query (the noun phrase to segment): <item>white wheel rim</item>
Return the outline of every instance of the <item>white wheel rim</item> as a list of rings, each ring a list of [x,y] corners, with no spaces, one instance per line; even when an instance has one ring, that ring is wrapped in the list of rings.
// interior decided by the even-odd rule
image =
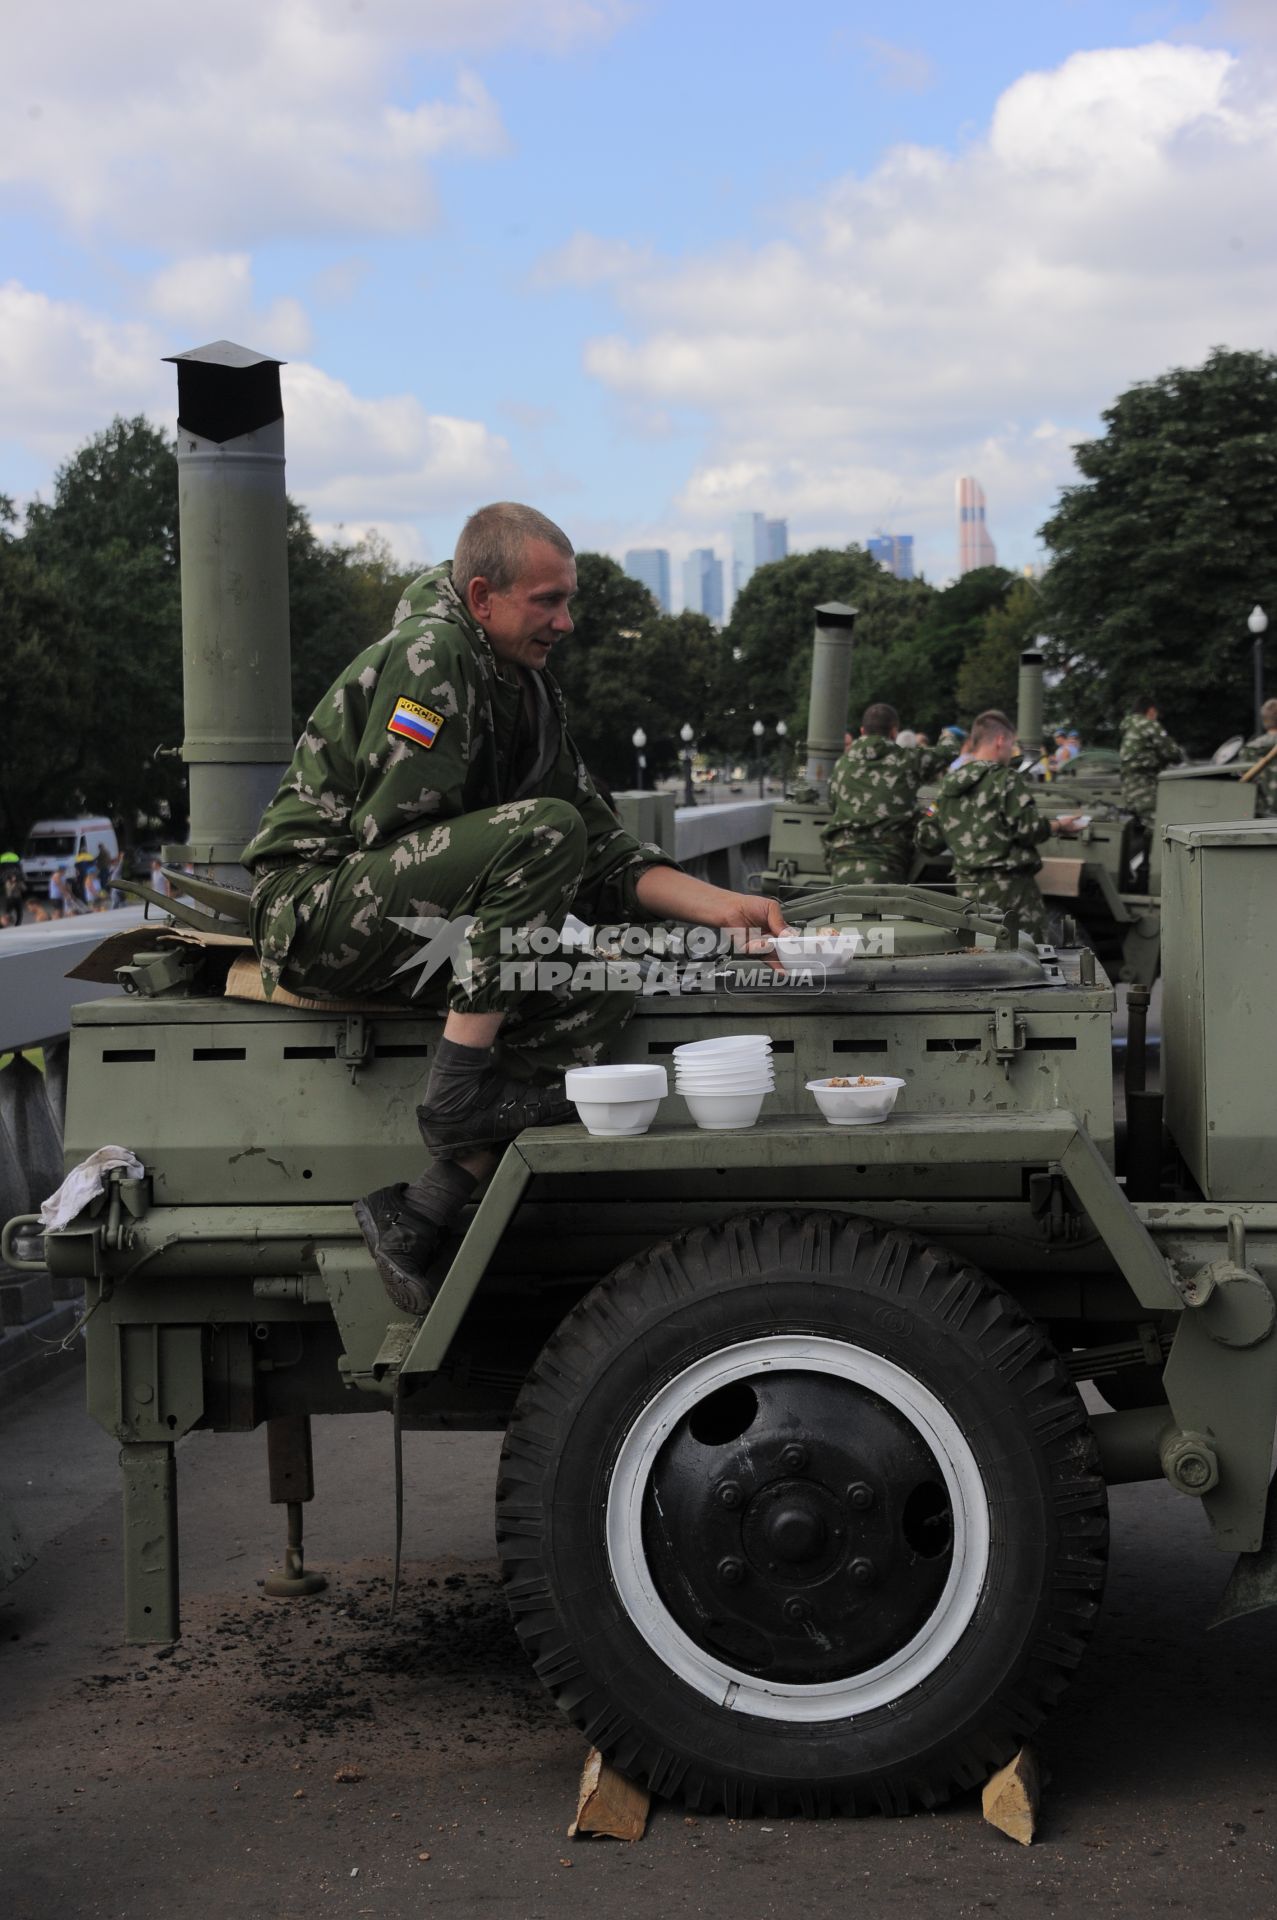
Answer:
[[[777,1721],[812,1723],[853,1718],[895,1702],[921,1684],[948,1657],[971,1621],[983,1589],[989,1561],[989,1508],[984,1481],[969,1444],[944,1404],[914,1376],[881,1355],[837,1339],[787,1333],[739,1343],[706,1356],[665,1384],[643,1408],[624,1441],[611,1478],[606,1508],[606,1541],[611,1574],[618,1596],[635,1628],[667,1667],[695,1691],[723,1707]],[[669,1612],[651,1576],[641,1534],[644,1495],[660,1449],[675,1426],[701,1399],[736,1380],[774,1371],[821,1372],[870,1391],[910,1420],[933,1454],[944,1481],[952,1513],[952,1554],[949,1576],[932,1613],[906,1644],[872,1669],[817,1685],[770,1681],[739,1669],[696,1644]]]

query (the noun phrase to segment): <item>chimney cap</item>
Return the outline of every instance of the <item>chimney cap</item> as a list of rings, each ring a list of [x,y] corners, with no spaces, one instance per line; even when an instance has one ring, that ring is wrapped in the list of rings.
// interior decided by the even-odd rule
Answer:
[[[818,625],[831,628],[848,627],[853,625],[858,616],[858,609],[841,602],[834,601],[817,605],[815,609]]]
[[[240,370],[265,364],[278,367],[288,363],[228,340],[222,339],[179,353],[163,357],[167,363],[192,362]]]

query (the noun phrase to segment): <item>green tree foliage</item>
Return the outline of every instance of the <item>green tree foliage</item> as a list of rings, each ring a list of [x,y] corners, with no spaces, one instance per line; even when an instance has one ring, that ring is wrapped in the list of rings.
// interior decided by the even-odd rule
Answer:
[[[984,617],[980,636],[967,650],[957,676],[957,706],[965,725],[979,712],[996,706],[1015,718],[1019,680],[1019,655],[1039,633],[1041,618],[1041,595],[1028,579],[1018,579],[1011,586],[1002,604],[991,607]]]
[[[844,549],[815,549],[760,568],[741,591],[723,635],[730,669],[732,752],[753,756],[752,722],[760,717],[769,731],[783,718],[794,742],[805,736],[816,605],[836,600],[858,608],[851,708],[857,714],[870,699],[892,699],[888,686],[898,677],[889,666],[917,633],[920,613],[934,593],[924,581],[900,582],[879,566],[864,550],[854,545]]]
[[[75,744],[78,738],[78,686],[83,678],[84,642],[81,628],[55,580],[39,570],[22,542],[11,536],[15,518],[11,501],[0,495],[0,711],[4,715],[0,767],[0,850],[20,851],[21,842],[34,819],[83,797],[76,783]]]
[[[650,593],[605,555],[578,553],[578,592],[571,608],[575,631],[555,648],[551,669],[565,694],[573,737],[592,771],[613,787],[631,788],[637,776],[632,736],[639,726],[646,733],[647,780],[675,766],[681,746],[680,727],[687,722],[697,730],[698,746],[716,747],[720,740],[715,724],[722,712],[723,638],[698,614],[662,615]]]
[[[298,734],[309,714],[348,662],[366,646],[391,630],[395,607],[405,588],[422,567],[400,568],[386,543],[375,535],[355,543],[324,543],[316,536],[305,508],[289,499],[287,513],[287,538],[293,729]]]
[[[144,418],[115,419],[57,471],[52,500],[29,507],[24,539],[8,541],[10,573],[24,560],[29,575],[75,613],[76,648],[61,657],[69,705],[48,699],[24,721],[23,750],[48,769],[40,804],[62,812],[81,804],[110,813],[130,838],[139,819],[170,819],[179,830],[187,808],[185,765],[171,753],[156,758],[156,747],[178,748],[184,738],[177,469],[173,444]],[[399,596],[418,568],[402,569],[380,539],[326,544],[316,536],[305,509],[287,502],[287,555],[295,731],[349,658],[389,629]],[[14,612],[18,627],[29,618],[33,634],[43,630],[33,613]]]
[[[179,747],[183,738],[176,468],[170,441],[144,418],[116,419],[57,471],[52,502],[32,504],[22,545],[35,568],[56,580],[62,595],[73,606],[84,645],[72,688],[76,706],[68,745],[78,793],[86,806],[112,814],[129,830],[137,815],[181,818],[184,811],[185,772],[177,759],[154,757],[157,746]]]
[[[1219,349],[1200,368],[1179,368],[1125,391],[1104,414],[1105,434],[1075,449],[1081,481],[1064,489],[1056,512],[1041,530],[1055,557],[1044,587],[1047,622],[1069,712],[1086,730],[1113,737],[1119,717],[1135,695],[1151,691],[1172,734],[1193,752],[1210,751],[1225,735],[1250,730],[1250,640],[1245,621],[1253,603],[1277,609],[1277,355]]]

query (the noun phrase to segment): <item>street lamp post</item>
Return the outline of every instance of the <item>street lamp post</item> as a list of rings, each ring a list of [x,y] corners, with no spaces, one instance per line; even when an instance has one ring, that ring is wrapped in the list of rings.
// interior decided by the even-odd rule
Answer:
[[[1253,637],[1252,656],[1254,700],[1254,725],[1256,734],[1264,731],[1260,713],[1264,702],[1263,682],[1263,638],[1268,625],[1268,618],[1263,608],[1256,603],[1248,617],[1247,625]]]
[[[777,721],[775,729],[779,744],[781,760],[780,775],[783,794],[787,783],[787,723],[782,719]]]
[[[692,781],[694,730],[690,724],[685,722],[680,730],[680,737],[683,743],[684,777],[684,804],[689,807],[697,803]]]
[[[764,797],[764,761],[762,751],[762,741],[765,731],[764,723],[760,719],[756,719],[753,724],[752,731],[754,736],[756,752],[758,756],[758,790],[760,799]]]
[[[637,727],[632,734],[632,742],[636,755],[636,787],[641,791],[645,789],[645,777],[646,760],[644,750],[647,743],[647,736],[642,727]]]

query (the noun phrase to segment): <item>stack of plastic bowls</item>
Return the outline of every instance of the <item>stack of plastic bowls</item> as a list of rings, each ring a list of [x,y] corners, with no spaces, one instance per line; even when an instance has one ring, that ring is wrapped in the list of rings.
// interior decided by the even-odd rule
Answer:
[[[750,1127],[757,1121],[764,1097],[775,1086],[769,1035],[731,1035],[687,1044],[674,1048],[676,1087],[698,1127],[708,1130],[725,1130]]]

